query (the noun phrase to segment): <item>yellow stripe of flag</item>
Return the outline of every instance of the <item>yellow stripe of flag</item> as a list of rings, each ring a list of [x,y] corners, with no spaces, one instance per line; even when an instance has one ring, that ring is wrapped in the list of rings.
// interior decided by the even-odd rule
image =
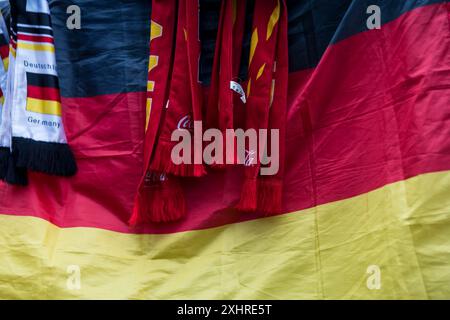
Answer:
[[[20,42],[20,40],[17,44],[17,47],[20,49],[35,51],[43,51],[50,52],[54,53],[55,51],[54,45],[50,43],[40,43],[24,42]]]
[[[352,198],[322,205],[294,213],[202,230],[150,235],[128,234],[87,227],[60,228],[44,220],[33,217],[0,215],[0,246],[2,253],[0,264],[0,298],[31,299],[38,293],[41,299],[244,299],[450,299],[450,263],[450,172],[438,172],[400,181]],[[371,289],[374,267],[381,270],[381,286],[379,290]],[[76,279],[82,285],[75,291],[71,286]],[[79,270],[79,278],[75,279],[74,269]]]
[[[61,103],[57,101],[45,100],[31,98],[27,98],[27,102],[26,109],[29,111],[44,114],[52,115],[61,116],[62,113],[61,108]]]
[[[9,57],[7,57],[3,59],[3,63],[5,71],[6,70],[8,70],[9,64]]]

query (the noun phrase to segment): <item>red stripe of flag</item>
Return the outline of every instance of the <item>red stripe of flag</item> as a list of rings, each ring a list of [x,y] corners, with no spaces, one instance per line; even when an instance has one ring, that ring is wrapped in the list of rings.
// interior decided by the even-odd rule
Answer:
[[[32,98],[44,100],[60,101],[60,95],[59,90],[55,88],[45,87],[40,87],[28,85],[27,88],[27,97]]]
[[[52,37],[44,36],[40,35],[40,36],[35,35],[31,35],[21,34],[19,32],[18,36],[18,40],[28,41],[37,42],[43,42],[52,43],[54,42]]]
[[[450,128],[446,121],[450,118],[448,104],[448,88],[441,85],[447,83],[449,66],[447,45],[442,44],[448,33],[448,18],[446,9],[440,4],[427,6],[410,12],[383,27],[384,36],[381,40],[377,32],[369,31],[353,36],[330,47],[317,68],[290,74],[290,106],[287,143],[296,146],[288,148],[285,194],[287,213],[359,195],[391,183],[428,172],[450,170]],[[108,150],[87,149],[104,137],[105,127],[92,125],[100,120],[115,129],[105,144],[122,142],[129,134],[134,122],[121,116],[130,112],[141,115],[146,96],[146,91],[72,98],[63,98],[67,122],[78,123],[67,128],[68,138],[85,161],[79,161],[80,169],[76,180],[57,180],[41,175],[35,175],[27,188],[11,197],[4,197],[0,203],[0,212],[7,212],[13,215],[28,215],[50,220],[60,227],[86,227],[106,229],[126,233],[159,234],[211,228],[262,217],[259,213],[233,214],[226,207],[238,199],[241,189],[239,173],[231,172],[225,176],[215,173],[202,178],[202,182],[194,185],[186,184],[186,194],[189,204],[188,216],[182,221],[171,224],[147,224],[135,232],[125,223],[129,218],[132,203],[142,164],[133,153],[117,157],[108,157]],[[79,191],[76,197],[65,205],[66,216],[62,220],[47,214],[42,202],[37,196],[45,183],[56,184],[63,190],[75,188]],[[382,45],[399,50],[395,55],[382,55],[376,49]],[[57,207],[62,200],[57,195],[45,198],[47,206]],[[94,201],[88,189],[100,190]],[[406,57],[404,66],[399,67],[398,56]],[[27,203],[31,209],[24,210],[19,203]],[[211,197],[205,202],[205,189]],[[385,68],[392,73],[377,73]],[[86,127],[91,128],[87,134],[81,130]],[[95,177],[90,173],[95,165]],[[118,184],[121,188],[108,188]],[[108,112],[113,105],[115,112]],[[113,203],[115,212],[110,214]],[[388,79],[391,83],[379,83]],[[91,212],[96,212],[95,220]],[[88,105],[92,108],[79,108]]]
[[[2,45],[4,46],[0,46],[0,55],[2,59],[7,58],[9,54],[9,46],[7,45]]]

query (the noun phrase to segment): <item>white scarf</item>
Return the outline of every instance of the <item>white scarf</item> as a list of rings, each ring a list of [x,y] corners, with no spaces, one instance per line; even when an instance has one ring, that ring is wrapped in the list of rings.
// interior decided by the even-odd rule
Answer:
[[[0,147],[3,147],[3,163],[7,162],[5,178],[6,182],[14,184],[27,184],[25,172],[26,169],[62,176],[70,176],[76,173],[76,164],[72,153],[67,143],[62,117],[62,110],[55,56],[55,49],[49,9],[47,0],[11,0],[11,33],[9,63],[5,98],[0,129]],[[5,148],[10,150],[9,156],[5,156]]]

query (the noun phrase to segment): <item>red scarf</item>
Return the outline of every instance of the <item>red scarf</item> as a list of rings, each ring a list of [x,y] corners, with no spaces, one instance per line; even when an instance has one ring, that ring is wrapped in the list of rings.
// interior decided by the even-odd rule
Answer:
[[[171,158],[172,149],[178,143],[171,141],[172,132],[179,130],[192,130],[192,121],[202,121],[202,101],[201,88],[198,78],[198,64],[200,52],[198,29],[199,9],[197,0],[152,0],[152,33],[151,37],[147,110],[147,126],[144,149],[145,171],[140,183],[130,224],[134,225],[144,222],[164,222],[178,220],[184,216],[186,208],[184,195],[180,182],[182,176],[202,176],[205,172],[202,164],[174,164]],[[224,138],[226,129],[234,129],[235,108],[246,109],[246,129],[280,129],[280,168],[275,176],[260,176],[261,163],[260,158],[264,150],[259,150],[260,157],[255,157],[256,162],[246,168],[243,189],[238,209],[246,211],[259,210],[268,213],[280,213],[284,170],[284,143],[285,137],[288,60],[287,35],[287,13],[284,1],[273,0],[255,3],[246,104],[230,85],[238,78],[245,18],[245,1],[224,0],[222,4],[213,67],[213,71],[206,115],[208,128],[220,128]],[[268,143],[262,146],[270,154],[274,148]],[[235,163],[237,159],[228,157],[226,163]],[[198,145],[190,149],[202,152]]]
[[[208,96],[208,102],[206,116],[207,128],[218,128],[221,132],[223,137],[226,138],[226,129],[234,129],[234,112],[235,108],[243,108],[243,101],[240,100],[239,94],[232,90],[231,86],[240,87],[238,75],[240,67],[242,48],[242,43],[245,25],[245,18],[246,0],[223,0],[221,4],[220,15],[212,72],[210,90]],[[226,139],[222,146],[223,154],[226,158],[219,157],[219,162],[210,163],[213,167],[223,169],[226,164],[232,164],[236,163],[235,153],[226,153]]]
[[[194,164],[194,155],[191,159],[191,164],[175,164],[171,158],[172,149],[178,142],[171,141],[172,133],[177,130],[193,130],[193,121],[202,121],[201,103],[201,86],[198,80],[198,67],[200,52],[199,29],[198,25],[199,13],[198,0],[152,0],[152,19],[147,106],[147,127],[144,145],[144,159],[145,171],[140,183],[130,224],[135,225],[142,222],[160,222],[177,220],[185,215],[185,205],[184,194],[179,179],[184,176],[201,176],[206,173],[202,164]],[[190,150],[197,150],[192,145]]]
[[[191,157],[191,164],[184,163],[177,165],[172,161],[171,157],[172,149],[178,143],[171,141],[172,132],[181,129],[193,130],[194,121],[202,121],[201,100],[201,86],[198,80],[198,67],[200,52],[200,46],[198,28],[198,17],[199,15],[198,0],[179,0],[175,52],[169,92],[169,97],[165,107],[164,119],[162,121],[162,126],[156,143],[156,147],[150,165],[152,171],[168,173],[178,176],[201,176],[206,173],[202,164],[194,164],[194,157]],[[192,145],[191,150],[195,150]]]
[[[268,136],[271,129],[278,129],[280,134],[279,145],[279,169],[276,175],[264,176],[260,174],[262,156],[265,148],[268,154],[272,154],[273,148],[270,144],[269,135],[265,147],[258,150],[247,150],[248,154],[242,191],[240,200],[237,206],[238,210],[247,211],[259,210],[267,214],[280,213],[282,209],[282,193],[284,170],[285,148],[285,139],[287,96],[288,60],[287,11],[284,0],[268,0],[255,3],[249,63],[247,93],[248,98],[246,106],[246,128],[261,129],[268,129]]]

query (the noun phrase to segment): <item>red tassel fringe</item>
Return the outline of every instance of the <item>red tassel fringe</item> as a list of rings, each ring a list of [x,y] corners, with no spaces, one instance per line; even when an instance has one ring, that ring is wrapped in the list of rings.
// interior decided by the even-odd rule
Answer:
[[[258,179],[257,186],[258,210],[262,212],[267,216],[278,214],[282,212],[282,201],[283,181],[279,179],[269,178],[264,178],[262,177]]]
[[[176,176],[189,177],[200,177],[206,175],[206,171],[203,164],[185,164],[183,163],[179,165],[174,164],[171,158],[172,149],[174,145],[172,142],[160,141],[158,144],[154,157],[151,162],[150,169],[156,172],[162,172]]]
[[[246,212],[259,210],[267,216],[282,213],[282,199],[283,183],[281,179],[265,178],[260,177],[257,179],[246,179],[243,184],[243,188],[241,193],[241,197],[236,209]]]
[[[178,181],[169,178],[168,180],[163,181],[151,186],[144,186],[138,196],[139,197],[133,210],[133,213],[129,221],[130,226],[136,226],[143,223],[150,223],[171,222],[179,220],[185,216],[186,210],[185,200],[182,188]]]
[[[254,211],[257,209],[257,180],[255,179],[247,179],[247,177],[244,181],[242,188],[240,200],[236,207],[236,209],[240,210],[245,212]]]

